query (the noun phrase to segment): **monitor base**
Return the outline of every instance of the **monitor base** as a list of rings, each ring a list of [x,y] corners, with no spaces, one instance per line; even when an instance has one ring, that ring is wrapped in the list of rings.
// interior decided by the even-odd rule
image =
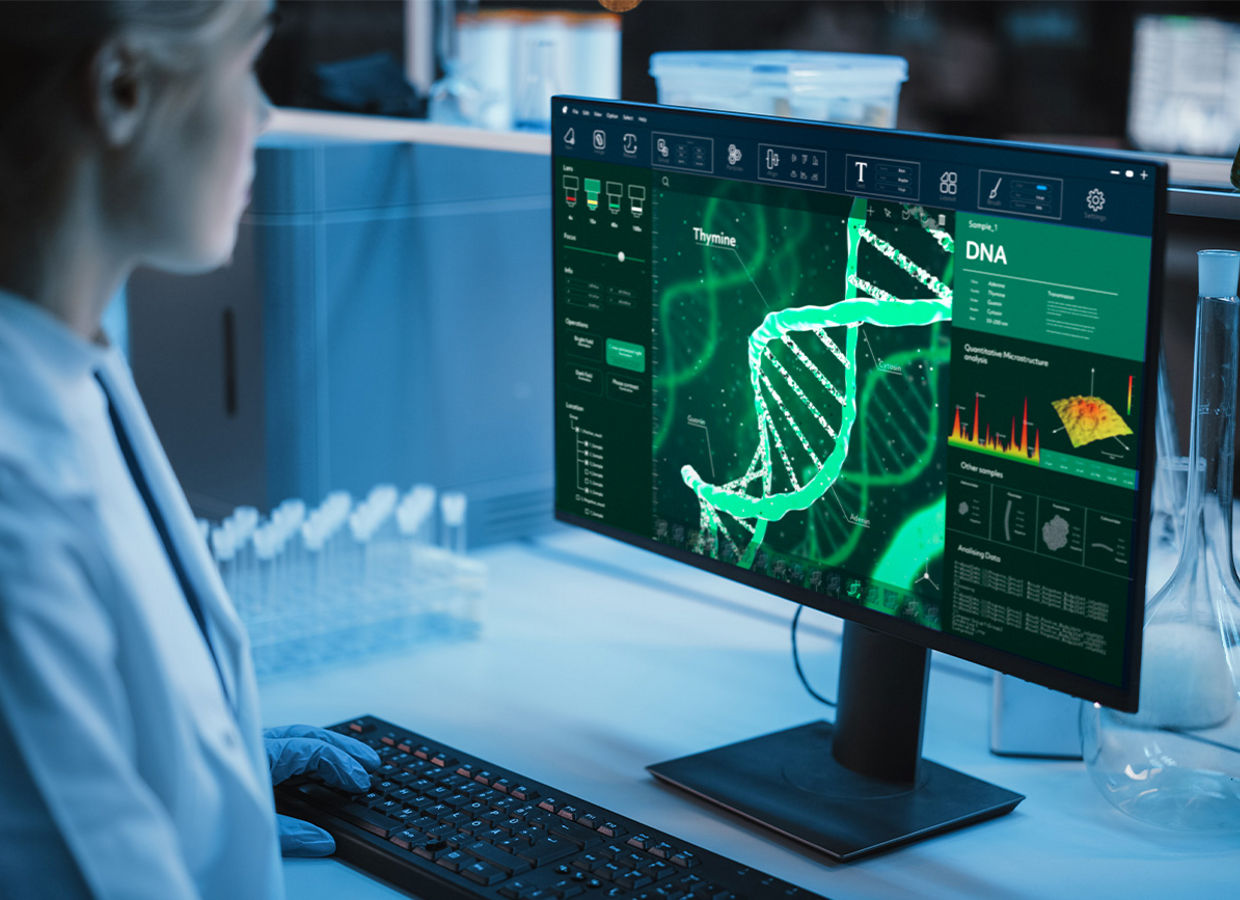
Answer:
[[[655,777],[838,859],[844,861],[1008,813],[1025,797],[922,758],[916,783],[892,782],[855,773],[835,760],[831,747],[833,727],[823,720],[646,767]]]

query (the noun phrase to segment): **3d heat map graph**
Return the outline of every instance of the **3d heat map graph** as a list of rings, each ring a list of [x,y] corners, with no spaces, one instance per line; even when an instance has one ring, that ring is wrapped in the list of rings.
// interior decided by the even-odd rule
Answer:
[[[1133,434],[1132,430],[1112,405],[1100,397],[1075,395],[1053,401],[1052,405],[1059,417],[1074,448],[1078,448],[1096,440]],[[1131,407],[1131,380],[1129,390],[1129,407]]]
[[[981,418],[980,397],[975,394],[972,428],[966,431],[962,425],[959,406],[956,410],[953,427],[948,439],[950,444],[1033,464],[1040,464],[1040,431],[1032,426],[1032,444],[1029,443],[1031,426],[1028,420],[1028,399],[1024,400],[1019,426],[1016,417],[1012,418],[1006,436],[992,429],[989,423],[983,426]]]

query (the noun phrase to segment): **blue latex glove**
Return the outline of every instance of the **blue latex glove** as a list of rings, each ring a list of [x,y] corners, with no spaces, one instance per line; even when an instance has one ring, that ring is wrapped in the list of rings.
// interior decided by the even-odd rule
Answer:
[[[327,785],[351,791],[361,792],[369,790],[371,782],[370,773],[380,766],[381,760],[372,748],[357,740],[328,730],[306,725],[292,725],[263,730],[263,734],[273,786],[298,774],[308,773],[317,776]],[[331,855],[335,849],[335,841],[328,832],[302,820],[280,815],[277,819],[282,855],[287,856],[314,857]]]

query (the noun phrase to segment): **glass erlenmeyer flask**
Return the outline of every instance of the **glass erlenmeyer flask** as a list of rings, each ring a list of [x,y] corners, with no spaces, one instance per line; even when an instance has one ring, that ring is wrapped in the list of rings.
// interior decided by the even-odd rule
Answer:
[[[1128,715],[1094,705],[1084,710],[1083,731],[1086,765],[1103,794],[1121,810],[1143,820],[1172,827],[1197,830],[1240,829],[1240,584],[1233,568],[1231,534],[1235,412],[1237,388],[1237,338],[1240,333],[1240,300],[1236,296],[1240,252],[1201,250],[1193,389],[1192,430],[1188,464],[1187,502],[1179,560],[1169,580],[1147,603],[1144,627],[1139,711]]]

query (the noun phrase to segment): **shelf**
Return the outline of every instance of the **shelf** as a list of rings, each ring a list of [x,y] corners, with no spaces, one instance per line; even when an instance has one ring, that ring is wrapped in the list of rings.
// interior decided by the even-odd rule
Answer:
[[[545,134],[450,126],[418,120],[367,115],[283,108],[276,108],[266,134],[272,137],[314,138],[344,141],[388,141],[545,155],[550,154],[550,137]],[[1168,193],[1168,212],[1177,215],[1240,220],[1240,194],[1229,185],[1230,160],[1184,156],[1109,151],[1121,156],[1164,160],[1170,165],[1170,186]]]
[[[503,151],[536,155],[550,155],[550,139],[548,134],[507,131],[494,131],[477,128],[451,126],[419,120],[368,115],[283,108],[276,108],[264,136],[327,139],[341,141],[384,141]]]

